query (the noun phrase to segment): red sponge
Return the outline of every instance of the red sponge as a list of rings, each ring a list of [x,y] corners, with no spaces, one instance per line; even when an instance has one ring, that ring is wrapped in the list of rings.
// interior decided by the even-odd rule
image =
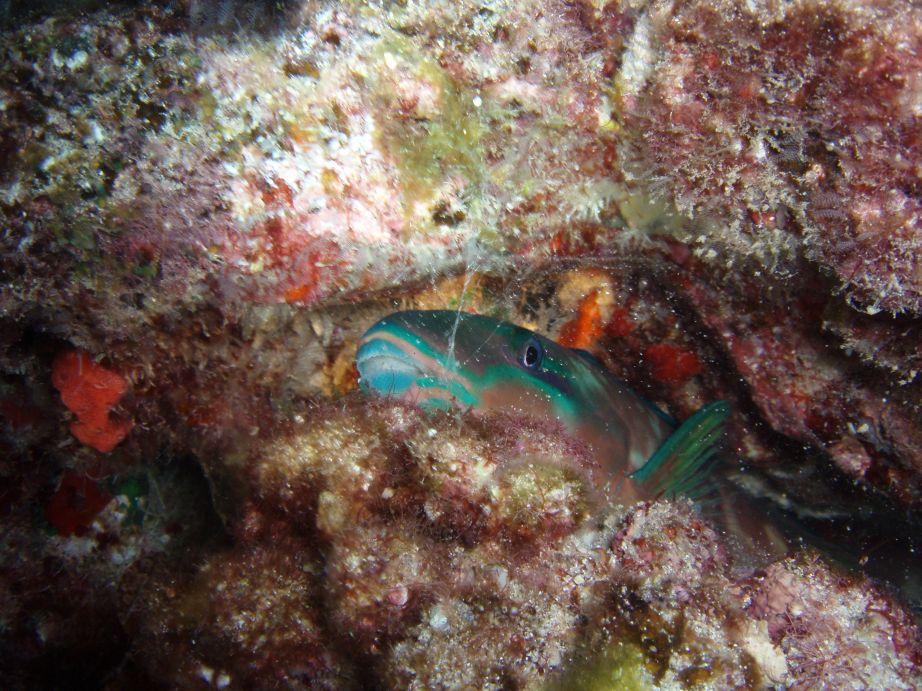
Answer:
[[[83,443],[102,452],[109,452],[123,440],[133,426],[130,420],[115,421],[110,418],[109,412],[127,390],[127,382],[122,376],[97,364],[83,351],[69,350],[58,355],[53,363],[52,374],[52,383],[60,393],[64,403],[77,417],[70,428],[75,437]]]
[[[68,470],[63,476],[58,488],[46,508],[45,514],[46,518],[61,536],[83,535],[95,517],[111,501],[111,497],[92,480]]]
[[[680,384],[701,372],[703,368],[702,364],[694,352],[669,343],[658,343],[648,347],[645,352],[646,358],[652,366],[653,376],[659,381],[666,384]]]

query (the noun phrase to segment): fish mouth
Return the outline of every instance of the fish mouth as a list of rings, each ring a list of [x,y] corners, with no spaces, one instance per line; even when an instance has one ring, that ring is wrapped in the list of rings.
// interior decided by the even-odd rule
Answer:
[[[359,374],[360,389],[382,396],[400,399],[423,407],[446,409],[456,406],[466,407],[477,406],[480,402],[479,397],[471,391],[468,382],[450,367],[446,366],[438,355],[427,349],[423,341],[412,334],[394,333],[392,324],[384,324],[383,319],[380,326],[373,326],[361,340],[356,355],[356,364]]]
[[[356,354],[356,364],[359,374],[359,385],[366,390],[370,390],[382,395],[399,397],[408,393],[414,386],[420,377],[425,377],[427,373],[419,366],[418,362],[391,341],[369,334],[362,342]]]

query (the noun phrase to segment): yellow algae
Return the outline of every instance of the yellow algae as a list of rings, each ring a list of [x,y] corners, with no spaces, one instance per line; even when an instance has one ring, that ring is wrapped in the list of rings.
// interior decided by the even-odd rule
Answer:
[[[584,691],[608,691],[612,689],[618,689],[622,691],[640,691],[657,687],[648,669],[644,654],[640,646],[630,642],[618,640],[614,641],[598,654],[576,665],[563,675],[559,683],[552,685],[552,689],[567,689],[578,688]]]
[[[405,208],[410,211],[418,204],[432,202],[436,192],[452,177],[461,177],[468,188],[477,187],[483,182],[485,170],[482,142],[486,128],[475,102],[476,95],[464,91],[447,72],[425,56],[404,37],[392,36],[382,41],[376,52],[371,79],[376,101],[385,109],[376,120],[380,146],[394,161],[399,170]]]

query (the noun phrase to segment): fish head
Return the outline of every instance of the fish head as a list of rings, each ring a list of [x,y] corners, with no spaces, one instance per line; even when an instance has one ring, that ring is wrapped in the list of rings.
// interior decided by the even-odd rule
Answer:
[[[446,310],[396,312],[382,319],[366,332],[360,343],[356,359],[362,389],[386,396],[398,398],[428,408],[474,408],[480,411],[518,412],[554,418],[564,423],[578,413],[574,406],[573,356],[570,351],[527,329],[486,316]]]

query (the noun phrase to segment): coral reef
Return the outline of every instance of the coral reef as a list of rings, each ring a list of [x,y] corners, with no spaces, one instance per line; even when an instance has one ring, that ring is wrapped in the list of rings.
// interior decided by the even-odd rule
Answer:
[[[464,415],[423,418],[411,407],[351,399],[314,411],[314,422],[294,425],[281,439],[252,452],[252,502],[241,515],[235,550],[213,555],[189,579],[166,573],[144,598],[148,609],[132,614],[149,670],[183,686],[200,677],[220,686],[285,683],[298,687],[376,685],[398,688],[536,688],[544,684],[590,687],[594,680],[631,676],[651,688],[673,688],[677,684],[739,688],[821,680],[835,686],[864,682],[887,688],[911,688],[922,664],[919,634],[899,604],[861,578],[833,572],[815,558],[780,563],[752,579],[732,580],[721,540],[689,503],[654,502],[627,509],[606,503],[579,468],[587,452],[558,432],[535,429],[528,418]],[[187,633],[194,626],[196,647],[188,653]]]
[[[0,670],[10,686],[409,687],[799,686],[918,688],[919,635],[898,599],[918,602],[922,480],[922,275],[920,271],[920,9],[900,0],[703,1],[283,2],[164,2],[0,4],[0,479]],[[514,321],[595,356],[615,374],[679,420],[717,398],[734,406],[723,470],[750,499],[797,518],[824,553],[854,569],[848,572],[802,552],[751,575],[730,567],[726,540],[689,504],[660,502],[622,508],[601,502],[584,448],[557,429],[543,429],[525,417],[423,416],[414,409],[366,402],[355,393],[354,355],[362,331],[389,311],[458,308]],[[898,597],[854,571],[859,567],[896,587]]]
[[[917,157],[920,151],[918,67],[920,42],[918,9],[901,2],[810,2],[755,5],[729,0],[717,3],[650,3],[630,39],[618,78],[620,112],[625,126],[638,132],[632,140],[634,174],[652,179],[682,208],[703,215],[702,224],[727,224],[728,230],[706,234],[704,250],[716,240],[732,254],[756,255],[771,271],[783,271],[791,261],[805,255],[833,273],[853,304],[868,312],[922,312],[922,294],[917,257],[920,245]]]
[[[905,639],[906,612],[893,610],[891,604],[882,593],[872,588],[859,593],[844,579],[816,560],[802,559],[785,561],[774,565],[751,584],[749,611],[755,615],[760,625],[764,622],[772,642],[784,652],[791,676],[805,686],[829,684],[841,688],[885,687],[912,684],[912,667],[918,664],[918,650],[909,653],[914,642]],[[903,681],[880,676],[884,667],[903,677]],[[881,665],[868,665],[867,653],[875,650]],[[817,652],[836,649],[841,652],[828,657]],[[822,613],[813,607],[821,603]]]

